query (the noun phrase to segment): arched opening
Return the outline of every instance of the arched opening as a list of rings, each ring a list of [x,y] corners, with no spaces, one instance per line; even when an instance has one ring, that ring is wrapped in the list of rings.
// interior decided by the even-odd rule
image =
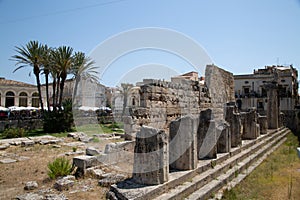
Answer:
[[[39,107],[39,96],[37,92],[36,92],[32,94],[32,107]]]
[[[15,105],[14,101],[15,103],[15,96],[14,92],[10,91],[6,93],[5,106],[6,107],[14,106]]]
[[[21,92],[19,96],[19,106],[22,106],[27,107],[28,105],[28,99],[27,95],[28,97],[27,93],[23,92]]]

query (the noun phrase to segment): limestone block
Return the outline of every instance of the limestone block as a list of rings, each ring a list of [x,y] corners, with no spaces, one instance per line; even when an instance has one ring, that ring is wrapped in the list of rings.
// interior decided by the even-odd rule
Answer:
[[[33,190],[37,188],[38,188],[38,183],[35,181],[28,181],[30,182],[26,182],[24,188],[26,190]]]
[[[68,176],[64,177],[60,179],[57,180],[54,185],[54,188],[58,190],[58,191],[69,190],[69,188],[73,186],[74,185],[75,177],[73,176]]]
[[[96,156],[91,156],[84,155],[80,156],[77,156],[73,158],[73,165],[77,167],[77,171],[81,173],[85,174],[87,168],[91,167],[96,166],[99,164],[99,161],[98,161]]]
[[[201,111],[199,117],[199,124],[197,132],[197,143],[198,159],[215,158],[217,157],[217,144],[216,129],[216,125],[214,120],[213,119],[213,114],[211,109],[206,109],[208,110]]]
[[[197,157],[197,129],[198,125],[196,119],[190,116],[186,116],[181,118],[170,123],[170,132],[169,155],[170,167],[174,169],[183,170],[187,170],[196,169],[198,160]]]
[[[134,156],[133,179],[136,183],[148,185],[152,185],[161,184],[169,180],[169,157],[168,136],[163,130],[159,130],[151,127],[143,126],[136,136],[136,143],[134,152],[135,152]]]
[[[216,127],[216,134],[218,138],[217,148],[217,152],[220,153],[225,153],[230,152],[231,148],[231,138],[230,127],[229,123],[225,122],[221,122],[223,123],[218,123]]]
[[[32,146],[36,143],[32,140],[27,140],[29,141],[23,141],[21,142],[21,146],[24,147]]]
[[[242,113],[242,120],[243,126],[242,139],[246,139],[244,140],[251,139],[256,139],[258,136],[257,130],[257,126],[256,111],[254,110],[249,110],[251,111]]]
[[[93,156],[98,155],[102,152],[100,150],[95,148],[96,147],[87,147],[86,150],[86,155]]]
[[[231,105],[229,102],[225,108],[225,120],[229,123],[230,127],[231,141],[231,147],[236,147],[242,144],[241,127],[241,118],[240,114],[235,112],[236,107],[235,105]]]
[[[260,134],[267,134],[268,125],[267,118],[268,117],[259,115],[257,121],[259,123],[260,127]]]

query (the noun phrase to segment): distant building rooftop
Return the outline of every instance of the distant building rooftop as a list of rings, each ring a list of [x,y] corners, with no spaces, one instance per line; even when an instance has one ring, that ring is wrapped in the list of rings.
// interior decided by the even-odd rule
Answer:
[[[28,87],[36,87],[36,85],[26,83],[18,81],[10,80],[5,79],[4,77],[0,77],[0,85],[5,86],[21,86],[25,87],[23,86]]]

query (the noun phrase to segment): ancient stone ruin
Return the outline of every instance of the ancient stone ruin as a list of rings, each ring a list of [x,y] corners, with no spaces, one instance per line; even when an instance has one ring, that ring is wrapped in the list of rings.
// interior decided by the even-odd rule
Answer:
[[[279,129],[284,119],[280,117],[279,107],[277,99],[278,94],[276,84],[272,83],[266,83],[265,87],[268,88],[268,107],[266,116],[258,113],[254,107],[242,111],[237,108],[234,92],[234,83],[233,74],[213,65],[207,65],[205,75],[205,82],[184,77],[175,77],[168,81],[149,79],[145,80],[137,86],[133,87],[129,98],[133,103],[124,110],[126,114],[123,118],[126,142],[120,143],[118,150],[108,145],[106,153],[100,157],[94,156],[93,161],[112,165],[120,161],[132,163],[132,177],[113,185],[107,195],[108,199],[180,199],[189,194],[189,199],[197,198],[202,199],[214,191],[218,191],[225,183],[233,179],[235,174],[245,169],[266,153],[274,149],[287,133],[288,129]],[[214,180],[217,176],[221,176],[215,182]]]

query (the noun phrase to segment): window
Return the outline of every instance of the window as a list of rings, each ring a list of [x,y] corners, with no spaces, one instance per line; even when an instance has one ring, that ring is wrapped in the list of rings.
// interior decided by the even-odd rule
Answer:
[[[14,104],[15,100],[15,96],[14,92],[10,91],[6,93],[5,103],[5,107],[8,107],[16,105]]]
[[[250,93],[250,88],[246,87],[245,89],[244,87],[244,93],[245,95]]]
[[[22,106],[27,107],[28,98],[27,97],[27,93],[23,92],[21,92],[19,96],[20,96],[19,99],[19,106]]]
[[[39,107],[39,96],[37,92],[35,92],[34,94],[33,92],[32,99],[32,107]]]
[[[250,81],[245,81],[245,84],[248,84],[249,82]]]
[[[281,81],[282,82],[286,82],[283,78]]]

